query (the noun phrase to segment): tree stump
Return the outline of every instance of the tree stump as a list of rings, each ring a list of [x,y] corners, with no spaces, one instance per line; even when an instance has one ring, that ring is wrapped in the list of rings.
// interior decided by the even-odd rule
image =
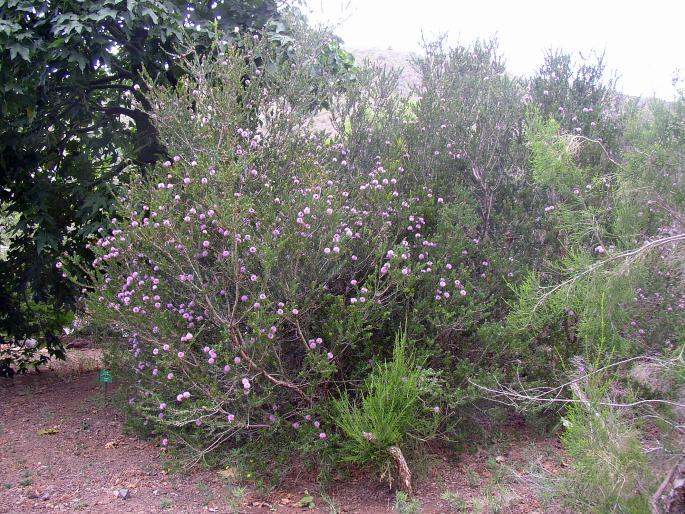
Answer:
[[[401,489],[409,495],[413,495],[411,476],[411,471],[401,450],[397,445],[388,448],[388,451],[395,461],[398,470],[398,474],[401,485]],[[376,438],[375,434],[368,432],[362,432],[362,436],[369,441],[375,441]]]
[[[395,460],[397,465],[399,478],[402,488],[408,495],[412,495],[411,472],[401,450],[398,446],[391,446],[388,450]]]

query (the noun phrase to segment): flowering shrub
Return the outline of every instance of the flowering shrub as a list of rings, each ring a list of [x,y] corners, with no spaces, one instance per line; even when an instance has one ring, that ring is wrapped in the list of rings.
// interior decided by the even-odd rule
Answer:
[[[678,268],[683,223],[671,214],[681,208],[680,172],[670,159],[682,146],[677,121],[666,115],[667,139],[662,129],[639,135],[659,151],[631,153],[634,164],[625,169],[614,159],[623,112],[613,108],[614,97],[591,68],[581,68],[570,91],[551,80],[565,61],[555,60],[531,83],[507,76],[493,42],[446,52],[436,44],[416,63],[423,81],[409,100],[395,94],[396,75],[372,66],[356,68],[353,81],[339,82],[324,65],[314,88],[307,68],[318,47],[330,44],[326,35],[309,35],[283,59],[277,48],[257,38],[244,41],[240,51],[217,44],[213,60],[186,59],[187,75],[172,89],[147,86],[151,118],[171,158],[132,181],[107,232],[94,244],[97,288],[89,297],[89,313],[124,338],[109,352],[120,379],[128,384],[130,411],[162,444],[188,448],[197,461],[219,447],[249,448],[270,456],[310,452],[323,457],[332,442],[350,450],[355,463],[374,462],[387,469],[389,447],[397,446],[419,426],[448,432],[466,416],[478,382],[533,387],[566,377],[576,362],[579,374],[605,365],[617,356],[643,352],[650,337],[682,327],[683,295]],[[406,329],[406,351],[426,366],[413,370],[407,388],[391,386],[395,333]],[[666,233],[677,239],[659,240],[658,265],[642,252],[626,274],[620,268],[637,245]],[[313,106],[329,105],[333,132],[313,129]],[[668,170],[659,184],[648,186],[639,170],[645,165]],[[636,189],[654,191],[654,197],[638,204],[646,216],[631,214]],[[382,423],[368,422],[378,413],[396,413]],[[582,111],[582,116],[556,108],[559,102]],[[409,397],[412,416],[396,407]],[[581,131],[567,128],[581,119]],[[635,288],[649,276],[650,287]]]
[[[123,214],[96,243],[97,258],[92,264],[101,277],[97,291],[91,295],[90,311],[128,339],[127,364],[133,368],[134,393],[128,402],[166,446],[170,441],[203,452],[256,433],[272,434],[285,429],[325,443],[330,436],[325,403],[337,389],[350,387],[367,374],[376,359],[391,355],[396,328],[405,321],[416,343],[430,343],[445,329],[472,322],[473,271],[469,254],[478,243],[470,232],[473,217],[466,206],[448,202],[433,192],[430,174],[408,173],[406,151],[391,141],[370,167],[358,167],[347,155],[360,153],[338,140],[298,130],[307,120],[308,97],[295,72],[288,81],[280,74],[279,89],[268,88],[279,68],[271,69],[267,48],[257,42],[252,50],[266,59],[259,65],[228,49],[218,61],[188,62],[193,79],[179,84],[174,91],[159,89],[151,100],[156,109],[151,114],[174,158],[133,183],[119,210]]]

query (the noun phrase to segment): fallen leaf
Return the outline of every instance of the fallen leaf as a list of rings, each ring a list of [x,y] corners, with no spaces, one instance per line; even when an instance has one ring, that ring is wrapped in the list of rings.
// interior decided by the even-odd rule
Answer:
[[[217,474],[222,478],[226,480],[234,480],[237,476],[235,469],[231,468],[227,468],[222,470],[217,471]]]

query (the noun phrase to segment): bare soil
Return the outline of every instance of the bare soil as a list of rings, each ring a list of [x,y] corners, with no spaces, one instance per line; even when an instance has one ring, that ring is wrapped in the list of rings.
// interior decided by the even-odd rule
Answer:
[[[311,512],[384,513],[394,512],[395,493],[372,475],[360,473],[346,478],[338,477],[322,492],[315,478],[304,473],[289,478],[274,492],[262,494],[249,484],[238,484],[215,470],[195,470],[169,475],[164,469],[164,455],[156,444],[125,433],[123,416],[107,400],[97,374],[100,358],[98,350],[78,348],[70,350],[68,362],[54,364],[40,373],[0,381],[0,513],[78,512],[93,513],[183,513],[212,512],[222,513]],[[536,472],[553,478],[564,468],[563,453],[556,437],[533,437],[521,423],[512,426],[506,439],[490,447],[484,447],[470,453],[453,453],[438,448],[429,453],[416,471],[416,496],[424,513],[461,512],[562,513],[562,508],[540,503]],[[463,502],[461,510],[454,509],[442,496],[447,492],[457,493]],[[298,506],[306,491],[312,494],[315,508],[308,509]]]

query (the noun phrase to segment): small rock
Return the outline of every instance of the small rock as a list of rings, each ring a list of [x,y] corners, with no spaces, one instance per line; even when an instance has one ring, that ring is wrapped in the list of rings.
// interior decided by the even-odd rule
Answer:
[[[125,500],[129,498],[129,489],[125,488],[121,488],[123,489],[119,489],[118,493],[118,497]]]

